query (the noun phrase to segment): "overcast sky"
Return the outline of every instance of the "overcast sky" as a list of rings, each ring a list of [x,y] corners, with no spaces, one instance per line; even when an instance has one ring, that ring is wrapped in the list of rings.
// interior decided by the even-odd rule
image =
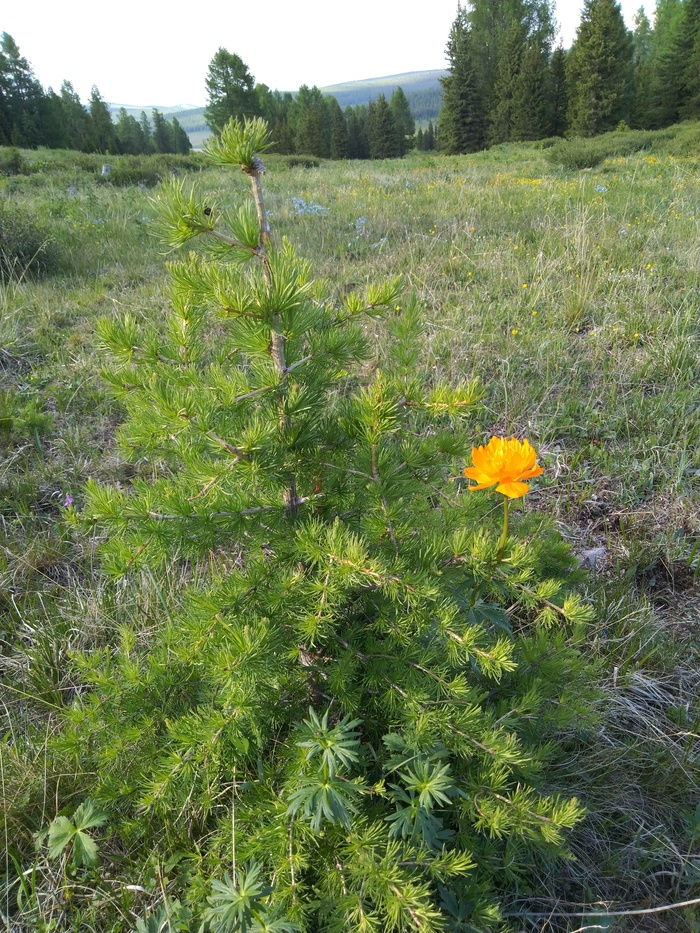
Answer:
[[[325,0],[262,0],[258,3],[235,0],[214,0],[181,6],[161,0],[38,0],[5,4],[0,19],[0,30],[11,34],[42,84],[57,91],[65,78],[85,100],[94,83],[108,103],[166,106],[181,104],[200,106],[207,102],[204,84],[209,62],[219,46],[240,55],[257,81],[279,90],[295,90],[302,84],[325,86],[353,80],[445,67],[444,47],[457,10],[457,0],[355,0],[342,4]],[[563,43],[568,46],[574,37],[583,0],[555,0]],[[642,0],[621,0],[622,9],[629,26]],[[647,15],[653,13],[653,0],[646,0]]]

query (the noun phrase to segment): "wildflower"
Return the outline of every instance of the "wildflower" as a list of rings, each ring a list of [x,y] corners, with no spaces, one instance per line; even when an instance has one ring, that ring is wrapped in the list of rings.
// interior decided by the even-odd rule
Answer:
[[[516,336],[517,336],[519,332],[518,329],[514,328],[511,331],[511,335]]]
[[[518,498],[524,496],[529,490],[529,485],[523,481],[543,474],[543,468],[536,464],[536,453],[527,440],[521,442],[515,438],[508,439],[493,436],[487,445],[472,449],[473,466],[464,469],[464,475],[478,484],[470,490],[477,490],[487,488],[496,484],[496,491],[509,498]]]
[[[475,466],[464,469],[464,475],[468,478],[476,481],[477,485],[470,487],[470,490],[477,490],[496,485],[496,491],[503,495],[503,527],[496,553],[496,563],[500,563],[503,557],[507,541],[509,526],[509,499],[523,497],[529,490],[529,486],[524,480],[533,478],[543,473],[543,468],[536,465],[536,453],[527,440],[521,442],[514,438],[509,439],[493,436],[487,445],[472,449],[472,461]]]
[[[74,501],[73,497],[72,497],[69,492],[65,497],[64,507],[68,508],[72,506]]]

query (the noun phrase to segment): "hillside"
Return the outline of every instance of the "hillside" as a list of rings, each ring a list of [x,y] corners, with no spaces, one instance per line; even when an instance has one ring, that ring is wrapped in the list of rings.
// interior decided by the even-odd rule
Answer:
[[[439,112],[442,90],[438,79],[448,73],[444,70],[432,70],[379,77],[329,86],[322,88],[323,93],[334,96],[342,108],[365,104],[382,94],[389,97],[396,87],[401,87],[406,95],[413,115],[419,123],[431,120],[435,121]]]

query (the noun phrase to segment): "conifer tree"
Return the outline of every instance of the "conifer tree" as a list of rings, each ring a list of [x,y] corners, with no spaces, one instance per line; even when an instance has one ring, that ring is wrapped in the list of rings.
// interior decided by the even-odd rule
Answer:
[[[295,142],[295,151],[324,158],[330,157],[331,118],[330,110],[327,100],[318,87],[302,85],[290,107],[289,120],[294,132]]]
[[[115,129],[118,150],[120,154],[128,154],[132,155],[143,154],[145,150],[140,126],[133,115],[129,114],[123,106],[119,111]]]
[[[41,120],[41,113],[44,95],[43,89],[34,75],[31,65],[20,53],[19,48],[11,35],[3,31],[0,41],[0,79],[2,90],[5,128],[3,132],[12,144],[34,148],[44,142]]]
[[[514,87],[511,139],[521,141],[543,139],[549,132],[551,103],[548,97],[548,73],[547,62],[540,48],[533,43],[525,48],[521,60],[521,65]]]
[[[554,136],[563,136],[568,126],[567,118],[568,104],[568,99],[566,75],[566,53],[562,47],[558,46],[554,51],[549,62],[548,77],[549,109],[549,133]]]
[[[105,154],[116,153],[117,147],[115,129],[108,107],[102,98],[97,87],[93,85],[89,104],[90,126],[90,144],[92,151]]]
[[[346,108],[346,122],[348,130],[348,158],[353,159],[369,159],[368,122],[368,108],[362,104],[357,106]]]
[[[93,799],[111,813],[111,831],[157,863],[184,864],[173,885],[190,885],[189,905],[212,929],[423,933],[500,927],[496,894],[506,867],[524,883],[536,858],[564,853],[564,833],[581,818],[581,807],[548,787],[556,728],[579,723],[586,672],[571,643],[588,610],[568,591],[569,551],[537,515],[524,542],[504,527],[498,547],[484,520],[491,504],[449,481],[470,446],[464,429],[480,393],[475,382],[452,385],[433,379],[425,392],[416,380],[422,313],[415,296],[400,300],[398,281],[332,299],[289,245],[272,240],[261,184],[267,128],[259,121],[227,125],[207,153],[214,163],[242,169],[251,181],[255,207],[224,208],[174,179],[160,191],[162,231],[170,248],[200,241],[200,250],[170,263],[173,305],[166,327],[142,332],[133,317],[102,322],[99,330],[115,361],[108,382],[129,413],[119,439],[128,455],[155,468],[125,489],[90,483],[85,516],[107,536],[103,559],[115,573],[186,560],[194,580],[181,605],[146,637],[124,626],[119,644],[77,657],[80,685],[52,750],[57,768],[78,767]],[[382,371],[368,377],[376,351],[363,320],[385,315],[397,345]]]
[[[651,64],[652,42],[653,35],[650,23],[645,13],[644,8],[640,8],[635,15],[633,37],[634,91],[631,118],[631,126],[645,128],[649,126],[651,99],[650,95],[652,72]]]
[[[392,93],[389,104],[396,130],[398,146],[398,154],[401,158],[412,148],[415,129],[415,121],[405,94],[401,87],[397,87]]]
[[[275,143],[275,151],[281,154],[290,154],[294,152],[294,135],[288,120],[288,108],[279,110],[271,127],[271,137]]]
[[[684,0],[681,35],[682,39],[678,46],[677,53],[679,64],[681,68],[681,101],[679,109],[679,118],[684,119],[700,120],[700,0]]]
[[[647,126],[652,129],[667,126],[678,121],[682,105],[682,88],[687,58],[679,56],[679,51],[684,45],[684,4],[679,0],[658,0],[655,13],[655,19],[650,57],[649,105]]]
[[[70,82],[63,81],[60,92],[62,108],[62,117],[70,147],[80,151],[91,151],[91,125],[90,116]]]
[[[170,153],[175,151],[174,146],[172,127],[161,112],[154,108],[152,112],[151,117],[153,124],[153,130],[152,139],[155,152],[160,153]]]
[[[525,34],[521,23],[514,20],[505,36],[498,66],[497,79],[493,94],[490,114],[489,141],[493,143],[507,142],[513,138],[515,121],[518,107],[522,105],[523,94],[518,94],[523,58],[525,51]],[[521,115],[521,126],[524,116]]]
[[[141,135],[144,142],[144,147],[143,151],[145,154],[152,153],[154,150],[153,136],[151,124],[145,111],[141,111],[139,120],[139,124],[141,131]]]
[[[552,0],[471,0],[464,12],[467,25],[472,37],[472,58],[477,80],[484,96],[485,109],[489,117],[497,105],[495,93],[506,45],[514,25],[520,26],[524,42],[538,46],[544,58],[548,59],[555,32]]]
[[[449,65],[449,74],[440,80],[443,87],[443,98],[438,122],[441,150],[451,154],[457,154],[477,151],[484,147],[486,134],[486,116],[484,91],[477,75],[470,30],[466,11],[459,6],[457,16],[452,26],[446,52]]]
[[[631,37],[625,25],[619,3],[614,0],[586,0],[575,42],[567,59],[567,76],[569,87],[568,119],[570,131],[575,135],[588,136],[614,129],[620,121],[630,119],[633,72],[632,67],[633,46]]]
[[[259,102],[255,90],[255,81],[247,66],[237,54],[229,52],[220,46],[210,62],[205,83],[208,99],[204,114],[207,124],[213,132],[219,132],[229,119],[259,115]]]
[[[39,101],[39,119],[41,131],[41,144],[49,148],[60,148],[69,147],[71,144],[66,132],[66,128],[63,119],[62,98],[54,92],[52,88],[48,88]]]
[[[429,120],[428,125],[426,132],[425,139],[425,147],[427,151],[432,151],[436,149],[436,138],[435,129],[432,120]]]
[[[192,148],[191,142],[187,133],[176,118],[174,116],[171,121],[171,128],[173,144],[173,151],[180,154],[187,155]]]
[[[335,97],[330,97],[331,123],[330,152],[330,158],[336,160],[348,159],[348,137],[345,117]]]
[[[395,158],[399,155],[400,149],[399,135],[391,109],[384,94],[380,94],[376,100],[370,102],[368,114],[369,155],[371,159],[378,159]]]

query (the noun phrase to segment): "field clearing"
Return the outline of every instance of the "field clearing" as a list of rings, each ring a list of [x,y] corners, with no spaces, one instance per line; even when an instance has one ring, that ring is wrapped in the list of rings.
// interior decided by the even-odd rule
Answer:
[[[477,377],[485,393],[473,427],[475,446],[495,434],[529,438],[546,470],[522,507],[552,515],[587,571],[582,586],[597,611],[586,644],[600,677],[599,706],[611,717],[591,739],[592,755],[568,765],[566,790],[582,797],[590,816],[574,834],[576,862],[543,870],[548,897],[512,896],[513,908],[574,910],[582,900],[646,907],[700,896],[700,849],[698,706],[700,669],[700,158],[656,149],[612,157],[585,171],[568,171],[547,159],[547,150],[523,143],[464,157],[412,155],[402,161],[325,163],[307,169],[275,155],[267,159],[266,197],[275,236],[287,236],[339,296],[368,282],[399,274],[420,300],[426,324],[417,379],[425,388],[442,376],[455,383]],[[109,641],[126,615],[156,622],[162,604],[177,605],[181,582],[175,567],[160,580],[144,575],[118,584],[101,575],[90,532],[63,521],[71,505],[79,511],[87,478],[128,485],[136,469],[114,445],[114,431],[124,416],[99,375],[106,360],[95,331],[97,319],[125,314],[165,327],[169,303],[163,257],[153,236],[153,191],[133,185],[115,189],[68,155],[46,155],[42,172],[0,178],[0,205],[40,232],[38,247],[49,268],[35,281],[27,268],[32,257],[13,263],[0,292],[0,675],[11,690],[5,697],[6,730],[16,738],[3,781],[6,832],[26,842],[52,815],[41,766],[42,743],[55,725],[50,709],[65,703],[70,651]],[[247,191],[247,179],[208,167],[195,177],[218,207],[236,206]],[[607,925],[609,930],[698,930],[700,911],[690,909]],[[376,348],[368,376],[386,361],[387,326],[373,320],[366,325]],[[554,926],[532,917],[527,930],[578,929],[579,920]],[[51,889],[51,874],[45,866],[42,884]]]

